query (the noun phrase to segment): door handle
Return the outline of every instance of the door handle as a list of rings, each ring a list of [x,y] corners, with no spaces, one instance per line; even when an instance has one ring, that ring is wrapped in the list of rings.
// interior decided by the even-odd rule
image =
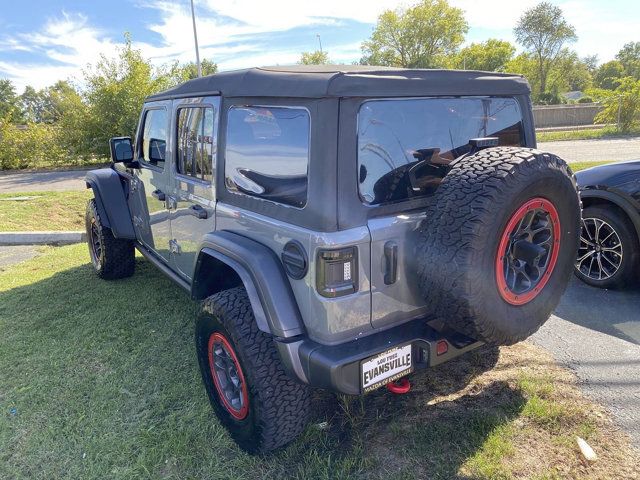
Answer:
[[[398,245],[392,241],[388,241],[384,246],[385,268],[384,282],[386,285],[390,285],[396,282],[397,278],[397,267]]]
[[[208,214],[207,210],[202,207],[199,205],[192,205],[188,210],[190,214],[198,218],[199,219],[207,219],[209,215]]]
[[[166,198],[165,193],[160,190],[154,190],[151,195],[155,198],[160,201],[165,201]]]

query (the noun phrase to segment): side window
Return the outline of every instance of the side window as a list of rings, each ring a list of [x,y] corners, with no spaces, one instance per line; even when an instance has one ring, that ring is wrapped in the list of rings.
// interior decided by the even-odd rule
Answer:
[[[238,106],[231,107],[228,113],[225,159],[225,182],[228,190],[300,208],[305,206],[307,199],[307,181],[309,157],[310,127],[309,113],[306,109],[293,107],[262,107]]]
[[[217,141],[213,107],[185,107],[178,110],[177,131],[177,170],[179,174],[192,177],[209,182],[212,182],[212,173],[215,160]]]
[[[152,109],[145,112],[142,134],[141,150],[140,154],[143,161],[149,164],[162,168],[164,167],[167,138],[167,111],[164,109]]]

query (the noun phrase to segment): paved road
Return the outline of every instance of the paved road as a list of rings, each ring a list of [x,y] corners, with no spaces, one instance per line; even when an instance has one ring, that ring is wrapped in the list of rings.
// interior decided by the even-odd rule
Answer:
[[[550,350],[559,363],[575,371],[585,393],[610,410],[618,424],[630,434],[636,447],[640,448],[640,288],[618,291],[595,289],[573,279],[555,314],[531,339],[535,343]]]
[[[0,272],[10,266],[30,259],[36,256],[38,247],[36,246],[0,246]]]
[[[0,193],[22,192],[35,191],[50,191],[79,190],[85,188],[84,178],[86,174],[86,170],[74,171],[31,173],[0,174]]]
[[[557,154],[568,162],[605,160],[618,161],[640,159],[640,137],[629,137],[631,138],[613,139],[585,140],[546,142],[540,142],[537,147],[542,150]]]

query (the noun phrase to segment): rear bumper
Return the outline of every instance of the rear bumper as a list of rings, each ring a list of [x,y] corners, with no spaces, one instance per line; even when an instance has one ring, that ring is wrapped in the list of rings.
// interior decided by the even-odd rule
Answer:
[[[279,339],[276,342],[282,360],[290,375],[302,382],[317,388],[321,388],[352,395],[362,395],[360,366],[362,361],[395,347],[408,344],[412,344],[412,357],[415,370],[435,366],[481,346],[482,342],[472,340],[459,334],[444,335],[433,328],[422,318],[366,337],[337,345],[330,346],[317,343],[305,338]],[[436,345],[443,340],[448,344],[446,353],[437,354]]]

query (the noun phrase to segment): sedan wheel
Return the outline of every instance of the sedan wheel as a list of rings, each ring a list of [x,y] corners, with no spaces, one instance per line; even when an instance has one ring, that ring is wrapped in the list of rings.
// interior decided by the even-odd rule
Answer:
[[[634,280],[637,275],[638,253],[638,238],[633,226],[625,215],[614,207],[598,206],[584,208],[579,249],[575,264],[575,275],[589,285],[605,288],[613,288],[620,287]]]

